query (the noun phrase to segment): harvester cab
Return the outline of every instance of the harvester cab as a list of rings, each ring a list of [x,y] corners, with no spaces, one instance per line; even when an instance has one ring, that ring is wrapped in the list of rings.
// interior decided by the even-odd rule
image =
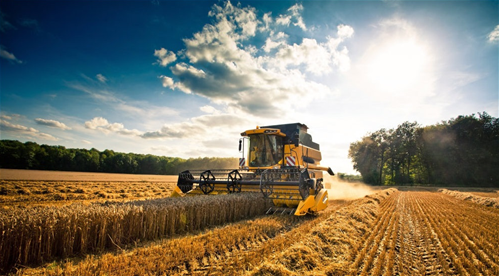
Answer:
[[[243,192],[261,192],[263,196],[272,200],[275,205],[266,213],[287,213],[299,216],[320,211],[327,207],[328,195],[323,183],[323,172],[327,171],[331,175],[335,175],[329,167],[320,166],[320,162],[322,158],[319,145],[312,141],[311,135],[307,133],[307,126],[299,123],[258,127],[241,133],[242,137],[239,141],[239,150],[243,156],[239,159],[239,169],[223,170],[183,171],[179,175],[177,186],[172,196],[236,193]]]

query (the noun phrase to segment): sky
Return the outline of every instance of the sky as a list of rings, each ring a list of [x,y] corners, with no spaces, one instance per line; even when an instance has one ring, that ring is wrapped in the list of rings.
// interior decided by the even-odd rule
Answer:
[[[499,118],[498,66],[499,60],[499,1],[183,1],[93,0],[57,1],[25,1],[1,0],[0,7],[0,138],[77,148],[91,148],[185,158],[196,157],[240,157],[238,142],[241,132],[259,126],[300,122],[307,125],[314,141],[320,144],[323,158],[322,165],[330,166],[335,172],[356,173],[348,156],[349,144],[376,130],[394,128],[406,121],[428,126],[459,116],[484,112]]]

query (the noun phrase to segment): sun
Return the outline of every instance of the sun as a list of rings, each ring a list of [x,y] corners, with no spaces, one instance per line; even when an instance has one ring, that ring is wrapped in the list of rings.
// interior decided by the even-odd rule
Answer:
[[[405,92],[419,86],[423,82],[425,82],[426,74],[428,71],[428,54],[423,46],[413,41],[394,41],[386,43],[375,51],[373,53],[368,64],[368,78],[377,90],[393,95]]]

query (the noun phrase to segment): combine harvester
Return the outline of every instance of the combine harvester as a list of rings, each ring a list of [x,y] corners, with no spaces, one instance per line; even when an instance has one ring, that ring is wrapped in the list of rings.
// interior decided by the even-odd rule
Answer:
[[[243,192],[261,192],[263,196],[272,200],[275,206],[268,210],[267,214],[275,212],[293,214],[299,216],[320,211],[327,207],[328,199],[327,191],[323,185],[323,172],[327,171],[330,175],[335,175],[329,167],[320,166],[321,156],[319,145],[312,141],[311,135],[307,133],[308,126],[300,123],[288,124],[259,127],[241,133],[242,137],[239,142],[239,151],[243,154],[239,161],[239,169],[223,170],[184,171],[179,174],[177,185],[172,196],[236,193]]]

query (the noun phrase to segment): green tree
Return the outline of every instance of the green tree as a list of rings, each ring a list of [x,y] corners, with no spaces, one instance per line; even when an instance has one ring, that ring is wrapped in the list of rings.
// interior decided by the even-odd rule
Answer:
[[[485,113],[462,116],[430,126],[421,127],[415,122],[404,122],[395,129],[387,130],[383,129],[367,135],[360,140],[350,145],[349,156],[352,160],[355,169],[359,171],[366,183],[397,184],[397,185],[419,183],[423,184],[481,186],[487,185],[499,186],[499,126],[499,120]]]

